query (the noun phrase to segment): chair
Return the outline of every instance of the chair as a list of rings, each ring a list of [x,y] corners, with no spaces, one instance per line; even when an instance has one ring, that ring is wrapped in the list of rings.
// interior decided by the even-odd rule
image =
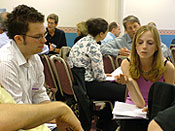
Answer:
[[[116,57],[116,67],[119,68],[117,67],[121,66],[122,61],[126,58],[127,58],[127,56],[123,56],[119,55]]]
[[[105,73],[111,73],[115,70],[115,66],[112,56],[108,55],[104,55],[103,57],[104,69]]]
[[[53,71],[51,63],[51,61],[48,55],[40,55],[40,57],[44,67],[45,82],[44,84],[46,88],[48,94],[51,99],[51,100],[55,100],[55,95],[58,88],[55,77]]]
[[[67,60],[67,58],[71,49],[71,48],[67,46],[63,46],[63,48],[62,46],[59,53],[61,57],[65,60]]]
[[[63,97],[65,95],[70,95],[74,97],[75,101],[77,101],[76,95],[75,94],[72,88],[72,79],[73,77],[71,76],[70,69],[69,70],[68,65],[66,61],[62,58],[58,56],[53,56],[52,55],[51,60],[53,64],[53,68],[56,78],[56,79],[58,82],[58,84],[60,88],[61,91],[62,89],[62,93]]]
[[[68,65],[67,61],[66,61],[62,58],[59,56],[53,55],[51,58],[51,60],[53,64],[53,69],[56,79],[58,83],[59,88],[62,96],[60,97],[64,97],[63,98],[62,102],[63,100],[67,105],[71,106],[70,107],[73,111],[77,117],[79,117],[79,113],[78,104],[77,105],[78,101],[77,98],[72,87],[72,81],[73,77],[71,73],[71,71]],[[57,94],[56,98],[57,96],[56,100],[60,100],[59,99]]]
[[[171,44],[170,46],[170,50],[172,59],[171,59],[173,64],[175,65],[175,44]]]
[[[58,80],[59,85],[61,88],[63,92],[63,95],[69,95],[73,96],[76,102],[78,102],[77,96],[76,95],[74,91],[72,86],[73,86],[72,82],[74,81],[72,73],[70,68],[67,62],[67,60],[66,62],[63,58],[56,56],[52,56],[51,60],[52,60],[54,66],[53,68],[56,75],[56,79]],[[93,102],[95,106],[95,111],[100,110],[104,107],[106,102],[110,103],[111,105],[111,109],[113,108],[112,103],[111,103],[108,101],[93,101]],[[74,108],[73,110],[75,110]],[[78,115],[79,117],[79,114]]]

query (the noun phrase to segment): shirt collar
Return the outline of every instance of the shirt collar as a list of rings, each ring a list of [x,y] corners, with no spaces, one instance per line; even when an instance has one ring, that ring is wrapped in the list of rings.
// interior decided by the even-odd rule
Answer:
[[[132,43],[132,40],[128,33],[126,33],[125,36],[126,36],[126,40],[128,43]]]
[[[14,48],[16,55],[16,59],[19,65],[20,66],[26,64],[27,62],[25,58],[21,52],[16,44],[16,43],[13,39],[11,42],[13,48]]]
[[[113,39],[117,37],[113,34],[114,33],[109,32],[108,33]]]

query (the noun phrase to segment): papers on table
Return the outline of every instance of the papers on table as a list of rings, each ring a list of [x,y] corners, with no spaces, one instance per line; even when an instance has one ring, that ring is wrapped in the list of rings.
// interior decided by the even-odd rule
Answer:
[[[115,102],[115,104],[114,108],[112,112],[113,116],[113,119],[147,119],[147,117],[146,112],[142,112],[143,109],[137,107],[136,105],[124,103],[122,102]]]
[[[51,130],[52,130],[57,127],[57,125],[53,123],[45,123],[46,126]]]
[[[121,67],[118,67],[117,69],[110,74],[110,76],[107,76],[106,80],[109,81],[115,81],[115,76],[118,75],[123,74],[122,69],[121,71]]]

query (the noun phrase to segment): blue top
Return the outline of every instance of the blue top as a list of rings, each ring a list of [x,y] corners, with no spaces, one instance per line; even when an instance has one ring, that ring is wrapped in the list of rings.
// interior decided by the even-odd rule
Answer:
[[[115,38],[114,40],[110,41],[105,44],[101,45],[101,50],[102,54],[107,54],[115,56],[117,56],[120,49],[125,47],[126,48],[129,50],[131,50],[132,46],[132,40],[128,34],[127,33],[123,35],[123,36]],[[160,45],[162,50],[163,56],[167,58],[169,55],[170,57],[170,51],[168,47],[163,43],[161,41],[161,45]]]
[[[104,40],[101,41],[102,44],[104,44],[116,38],[116,36],[110,32],[108,32]]]
[[[131,50],[132,45],[132,41],[129,35],[127,34],[122,35],[124,36],[118,37],[116,38],[111,41],[110,41],[105,44],[101,45],[101,50],[102,54],[107,54],[115,56],[117,56],[120,49],[125,47],[130,50]]]
[[[7,32],[2,32],[4,33],[0,34],[0,48],[11,41],[7,35]]]

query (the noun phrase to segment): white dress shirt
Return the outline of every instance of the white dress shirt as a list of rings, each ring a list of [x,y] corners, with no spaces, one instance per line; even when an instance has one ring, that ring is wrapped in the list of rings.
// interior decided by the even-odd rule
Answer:
[[[11,44],[7,44],[3,46],[0,50],[0,82],[4,87],[12,96],[17,103],[33,104],[42,102],[49,99],[48,95],[47,95],[45,87],[43,86],[44,82],[44,78],[43,67],[42,63],[38,55],[36,54],[30,57],[30,58],[27,62],[14,41],[12,39]]]

